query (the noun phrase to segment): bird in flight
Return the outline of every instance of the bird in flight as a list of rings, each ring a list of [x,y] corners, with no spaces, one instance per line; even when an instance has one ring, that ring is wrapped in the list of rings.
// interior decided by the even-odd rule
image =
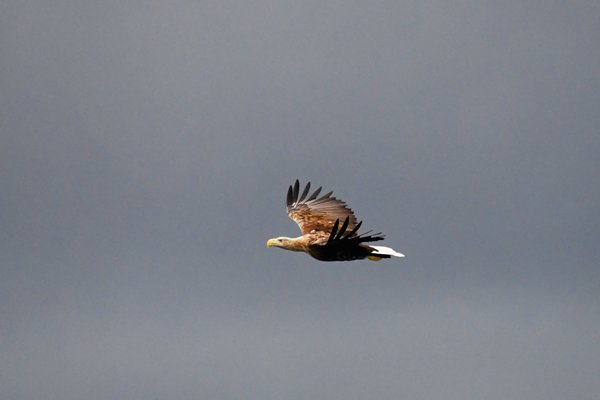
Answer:
[[[266,244],[269,247],[277,247],[292,251],[304,252],[316,259],[322,261],[348,261],[366,259],[377,261],[386,258],[405,256],[388,247],[367,245],[367,243],[383,240],[384,236],[380,233],[372,234],[371,231],[363,233],[357,233],[363,222],[358,222],[352,210],[342,201],[333,196],[333,191],[318,197],[323,187],[320,187],[309,196],[311,183],[309,182],[300,194],[300,184],[297,179],[295,184],[289,187],[286,200],[288,216],[297,223],[301,231],[302,235],[296,238],[280,237],[269,239]]]

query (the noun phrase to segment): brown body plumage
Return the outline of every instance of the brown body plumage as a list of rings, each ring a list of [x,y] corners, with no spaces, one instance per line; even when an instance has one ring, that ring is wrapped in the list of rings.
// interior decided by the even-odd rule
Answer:
[[[287,250],[304,252],[321,261],[347,261],[368,258],[372,260],[378,260],[392,256],[401,257],[404,256],[387,247],[370,246],[366,243],[383,240],[384,236],[380,233],[374,234],[367,233],[359,234],[358,230],[363,222],[357,222],[354,212],[342,201],[332,196],[332,191],[318,198],[322,188],[320,187],[309,196],[310,188],[310,181],[306,186],[302,193],[300,193],[300,185],[297,179],[294,185],[289,187],[286,200],[288,216],[297,223],[303,236],[295,238],[281,237],[270,239],[266,245],[270,247],[279,247]]]

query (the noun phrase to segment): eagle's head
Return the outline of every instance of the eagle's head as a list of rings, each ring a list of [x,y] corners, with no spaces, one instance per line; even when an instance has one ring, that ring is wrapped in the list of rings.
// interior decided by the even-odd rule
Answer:
[[[276,247],[288,250],[295,251],[303,251],[298,246],[297,239],[293,238],[286,237],[282,237],[272,238],[267,241],[266,244],[267,247]]]

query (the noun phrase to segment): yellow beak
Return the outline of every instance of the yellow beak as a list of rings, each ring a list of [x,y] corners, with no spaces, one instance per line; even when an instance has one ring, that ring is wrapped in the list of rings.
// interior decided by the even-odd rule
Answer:
[[[271,247],[276,246],[277,241],[275,240],[277,239],[269,239],[266,243],[266,245],[267,247]]]

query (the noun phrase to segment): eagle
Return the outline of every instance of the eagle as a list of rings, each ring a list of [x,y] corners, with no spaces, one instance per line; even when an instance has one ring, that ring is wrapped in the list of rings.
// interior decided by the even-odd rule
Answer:
[[[344,201],[338,199],[330,192],[319,197],[322,187],[318,188],[309,196],[311,184],[309,181],[300,194],[300,183],[297,179],[294,185],[289,187],[286,202],[288,215],[300,228],[302,235],[296,238],[280,237],[269,239],[266,244],[269,247],[276,247],[291,251],[304,252],[316,259],[322,261],[348,261],[366,259],[377,261],[386,258],[405,256],[388,247],[368,245],[368,243],[384,240],[384,236],[380,233],[373,234],[369,231],[364,233],[357,233],[363,222],[358,222],[353,212]]]

